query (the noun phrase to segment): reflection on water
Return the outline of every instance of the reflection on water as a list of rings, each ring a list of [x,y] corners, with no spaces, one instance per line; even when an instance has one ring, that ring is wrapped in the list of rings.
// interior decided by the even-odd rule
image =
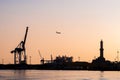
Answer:
[[[99,80],[106,80],[104,77],[104,72],[102,71],[100,72],[100,76]]]
[[[17,79],[24,80],[24,79],[26,76],[26,71],[24,70],[14,70],[13,72],[15,73],[11,76],[15,78],[12,79]]]
[[[46,70],[0,70],[0,80],[120,80],[120,72],[118,71],[103,71],[105,72],[101,71],[103,72],[99,71],[71,71],[55,70],[48,70],[50,71]]]

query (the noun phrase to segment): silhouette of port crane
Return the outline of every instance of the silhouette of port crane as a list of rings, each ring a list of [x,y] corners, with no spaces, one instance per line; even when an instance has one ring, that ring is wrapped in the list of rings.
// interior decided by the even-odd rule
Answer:
[[[40,50],[38,50],[38,51],[40,58],[40,63],[42,64],[49,63],[53,63],[53,59],[52,54],[50,55],[51,59],[49,60],[44,59],[44,56],[43,58],[40,52]]]
[[[41,54],[39,50],[38,51],[40,57],[40,61],[43,65],[44,63],[44,59]]]
[[[10,52],[14,54],[14,64],[27,64],[26,57],[26,50],[25,45],[28,32],[28,27],[26,27],[26,32],[25,33],[24,40],[19,43],[17,47],[13,50]]]

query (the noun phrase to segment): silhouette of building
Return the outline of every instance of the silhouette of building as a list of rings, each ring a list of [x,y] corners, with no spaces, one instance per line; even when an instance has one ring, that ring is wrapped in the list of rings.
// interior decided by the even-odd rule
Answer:
[[[53,61],[56,63],[63,63],[70,62],[68,63],[73,62],[73,57],[61,56],[57,56],[55,60]]]
[[[100,44],[100,56],[91,62],[94,63],[101,63],[105,62],[104,54],[103,41],[101,39]]]

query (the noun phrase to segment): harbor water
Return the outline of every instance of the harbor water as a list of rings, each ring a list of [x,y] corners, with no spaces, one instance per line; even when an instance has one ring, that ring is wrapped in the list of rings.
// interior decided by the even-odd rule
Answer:
[[[69,70],[0,70],[0,80],[120,80],[120,71],[85,71]]]

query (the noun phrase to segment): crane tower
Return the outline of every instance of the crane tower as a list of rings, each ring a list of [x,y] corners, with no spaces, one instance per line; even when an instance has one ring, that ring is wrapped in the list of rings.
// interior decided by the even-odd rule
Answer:
[[[26,27],[26,32],[25,33],[24,40],[19,43],[17,47],[13,50],[10,52],[14,54],[14,64],[27,64],[26,57],[26,50],[25,45],[28,32],[28,27]]]

